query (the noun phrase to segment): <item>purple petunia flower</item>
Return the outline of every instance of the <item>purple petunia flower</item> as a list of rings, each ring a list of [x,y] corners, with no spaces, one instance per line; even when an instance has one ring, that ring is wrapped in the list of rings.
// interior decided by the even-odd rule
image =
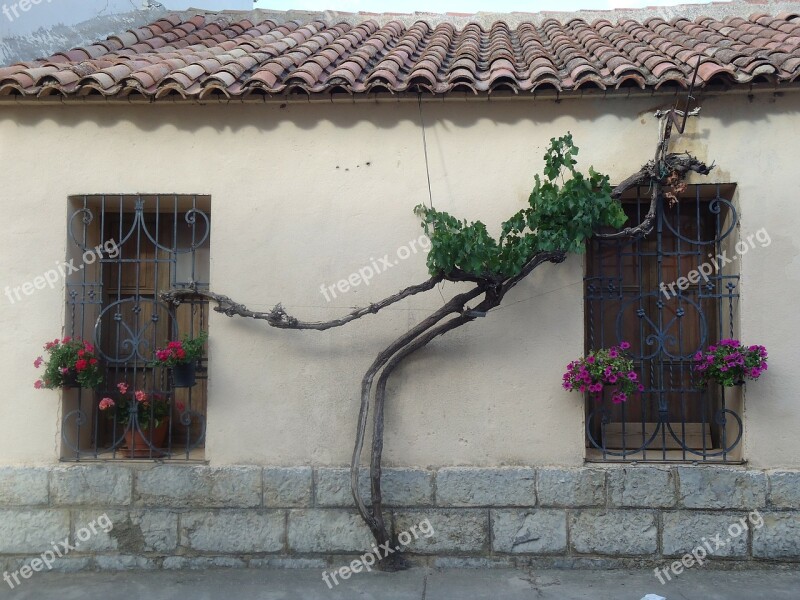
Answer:
[[[616,404],[619,404],[626,401],[627,399],[627,395],[623,392],[616,392],[612,397],[612,402]]]

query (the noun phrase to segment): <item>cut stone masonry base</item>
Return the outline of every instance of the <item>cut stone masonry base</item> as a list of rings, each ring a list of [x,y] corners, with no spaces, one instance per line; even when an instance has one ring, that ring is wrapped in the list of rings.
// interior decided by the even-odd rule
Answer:
[[[800,562],[800,471],[758,471],[740,467],[615,465],[577,468],[484,468],[450,467],[433,470],[402,468],[384,470],[386,514],[396,535],[428,520],[434,532],[429,538],[421,534],[408,548],[413,563],[447,567],[535,566],[562,567],[664,566],[700,546],[710,547],[709,561],[721,568]],[[75,547],[52,563],[60,571],[226,567],[337,568],[372,548],[372,537],[353,508],[347,468],[159,465],[116,463],[0,468],[0,568],[10,572],[64,543]],[[102,514],[109,518],[114,528],[104,532]],[[368,498],[367,473],[363,473],[362,492]],[[97,532],[87,536],[92,522]]]

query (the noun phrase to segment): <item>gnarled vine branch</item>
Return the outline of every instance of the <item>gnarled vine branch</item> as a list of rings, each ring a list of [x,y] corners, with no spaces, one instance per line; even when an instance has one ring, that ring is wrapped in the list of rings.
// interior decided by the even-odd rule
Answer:
[[[547,231],[562,215],[553,212],[553,202],[565,196],[574,207],[577,194],[586,193],[583,202],[597,200],[601,207],[591,212],[602,226],[615,222],[622,212],[617,204],[627,190],[639,186],[649,186],[651,199],[649,210],[640,223],[613,232],[593,235],[604,238],[633,238],[645,236],[652,231],[659,203],[679,186],[690,172],[708,174],[711,168],[689,154],[671,154],[667,151],[672,122],[667,118],[661,130],[656,157],[611,190],[606,177],[590,170],[591,178],[585,179],[572,168],[572,156],[577,153],[569,136],[554,141],[546,156],[548,181],[543,183],[537,178],[530,209],[522,210],[504,225],[500,244],[488,237],[484,224],[460,222],[446,214],[422,207],[420,213],[433,238],[440,233],[445,241],[433,246],[428,263],[434,276],[422,283],[408,287],[384,299],[330,321],[306,322],[288,314],[280,304],[265,312],[254,311],[224,295],[195,289],[174,289],[161,293],[162,300],[175,304],[200,297],[215,303],[214,310],[230,317],[236,316],[265,321],[274,328],[325,331],[377,312],[408,297],[430,290],[442,281],[469,282],[475,287],[456,295],[418,324],[396,339],[379,353],[362,378],[359,413],[351,465],[351,489],[358,511],[378,543],[397,545],[384,521],[381,482],[381,462],[384,443],[384,414],[387,384],[391,375],[406,358],[438,337],[483,316],[501,304],[506,294],[542,264],[564,262],[568,250],[582,244],[586,236],[586,222],[569,231],[577,238],[568,240],[568,247],[552,248],[559,236],[546,237]],[[362,455],[368,423],[370,402],[374,399],[370,469],[370,506],[361,496],[359,489]],[[379,562],[379,566],[387,571],[404,568],[406,563],[400,552],[393,552]],[[570,187],[569,182],[560,188],[553,182],[563,166],[568,168],[577,184]],[[479,251],[470,255],[470,245]],[[471,308],[469,304],[480,297],[478,303]]]
[[[664,199],[662,192],[664,185],[669,182],[670,178],[677,183],[683,181],[689,172],[694,172],[706,175],[711,171],[714,165],[708,166],[691,155],[687,154],[669,154],[665,156],[662,162],[649,161],[636,173],[627,178],[613,189],[612,196],[616,199],[620,199],[626,191],[639,186],[650,186],[651,200],[648,211],[640,224],[632,227],[627,227],[612,233],[599,233],[595,236],[602,239],[635,238],[647,235],[652,231],[656,214],[657,203]]]

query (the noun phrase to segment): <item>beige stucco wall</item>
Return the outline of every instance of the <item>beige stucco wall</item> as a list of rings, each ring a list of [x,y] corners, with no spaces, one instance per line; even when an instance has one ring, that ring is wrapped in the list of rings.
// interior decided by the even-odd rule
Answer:
[[[201,106],[0,106],[0,161],[4,174],[0,195],[4,227],[0,242],[0,285],[21,285],[66,256],[67,196],[74,194],[117,193],[210,194],[212,200],[211,287],[259,310],[282,302],[293,315],[326,320],[427,278],[422,252],[329,303],[318,288],[345,278],[375,258],[390,254],[422,234],[412,207],[428,198],[417,103],[398,103]],[[545,265],[509,295],[503,308],[437,341],[414,357],[392,380],[387,416],[387,463],[401,465],[581,464],[584,455],[582,399],[559,388],[564,365],[583,348],[582,257],[571,257],[565,265]],[[212,315],[207,453],[210,463],[346,464],[351,454],[361,375],[381,348],[444,302],[435,290],[345,327],[322,333],[281,331],[253,322]],[[742,336],[745,341],[765,344],[771,352],[769,376],[747,387],[745,456],[755,466],[800,466],[796,432],[800,430],[800,370],[793,366],[799,329],[795,306],[800,284],[800,248],[795,235],[798,214],[796,174],[799,96],[733,96],[705,99],[702,116],[681,143],[719,166],[706,181],[737,181],[744,236],[766,226],[773,244],[743,256]],[[663,98],[518,102],[433,102],[424,104],[434,201],[437,207],[470,219],[481,219],[494,227],[524,204],[548,139],[570,129],[581,150],[579,160],[621,180],[653,155],[657,129],[652,110],[669,102]],[[33,390],[33,360],[43,342],[59,335],[64,322],[63,289],[42,290],[14,304],[0,296],[0,377],[5,391],[0,406],[0,463],[50,463],[58,460],[59,393]],[[457,287],[449,284],[441,292],[447,298]]]

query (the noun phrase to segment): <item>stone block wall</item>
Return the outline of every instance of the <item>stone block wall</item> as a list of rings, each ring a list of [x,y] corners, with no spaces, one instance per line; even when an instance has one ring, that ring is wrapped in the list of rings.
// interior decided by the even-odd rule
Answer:
[[[434,533],[428,537],[420,536],[408,547],[413,562],[438,566],[496,566],[601,567],[668,564],[700,546],[712,548],[707,559],[718,566],[733,567],[763,562],[800,562],[800,471],[762,471],[730,466],[682,466],[606,465],[577,468],[529,467],[488,468],[448,467],[437,469],[389,468],[384,471],[386,514],[396,535],[428,519]],[[97,463],[48,467],[0,467],[0,568],[12,572],[64,541],[70,547],[51,563],[57,570],[234,567],[337,567],[372,548],[371,535],[356,513],[349,489],[349,469],[339,468],[233,466],[223,467],[130,463]],[[98,529],[87,536],[88,526],[104,514],[114,526],[108,531]],[[362,493],[368,498],[367,473],[362,473]]]

